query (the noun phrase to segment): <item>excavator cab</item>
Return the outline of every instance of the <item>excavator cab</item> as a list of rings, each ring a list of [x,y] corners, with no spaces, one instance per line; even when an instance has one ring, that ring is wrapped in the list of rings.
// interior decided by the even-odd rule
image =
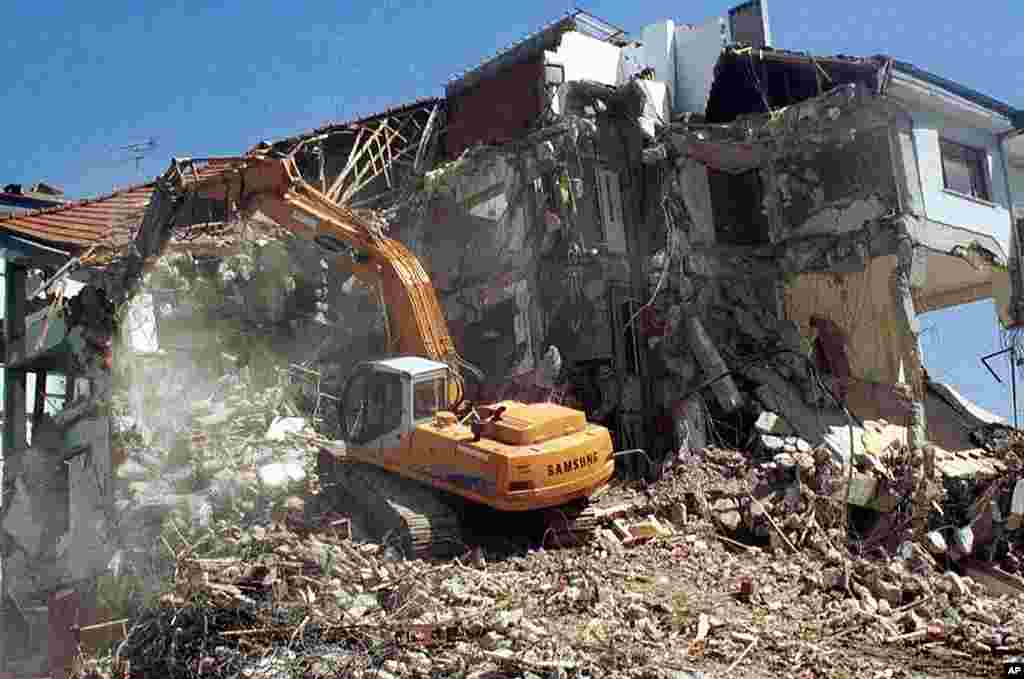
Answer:
[[[366,448],[395,446],[400,442],[402,434],[410,433],[415,425],[434,418],[436,411],[448,409],[449,401],[449,370],[447,365],[416,357],[402,357],[392,359],[369,361],[358,365],[346,383],[340,405],[340,420],[345,440],[354,445]]]

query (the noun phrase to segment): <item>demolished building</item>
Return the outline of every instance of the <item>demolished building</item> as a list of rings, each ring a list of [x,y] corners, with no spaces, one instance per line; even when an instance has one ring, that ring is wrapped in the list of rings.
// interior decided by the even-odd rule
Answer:
[[[414,201],[400,201],[391,186],[403,163],[399,158],[358,191],[394,213],[392,233],[416,251],[435,281],[459,345],[489,376],[481,395],[492,397],[535,386],[539,358],[557,346],[579,401],[597,418],[614,416],[622,448],[677,449],[675,418],[700,442],[703,405],[679,396],[773,341],[793,352],[810,339],[812,312],[835,321],[848,334],[854,378],[889,385],[921,374],[915,348],[918,313],[996,295],[1009,301],[1008,266],[1013,247],[1009,191],[998,136],[1017,127],[1019,117],[1009,106],[888,58],[825,58],[731,44],[729,19],[676,29],[670,22],[645,28],[643,48],[628,44],[614,28],[599,30],[582,14],[554,23],[447,85],[445,100],[422,103],[423,135],[413,160],[409,140],[386,125],[325,126],[308,134],[306,178],[316,185],[339,187],[373,156],[377,138],[400,138],[413,167],[430,148],[437,155]],[[975,191],[964,149],[985,149],[991,173]],[[713,386],[718,408],[735,411],[740,399],[726,376]],[[861,320],[835,317],[851,294],[868,299]],[[777,380],[793,381],[755,369],[743,378],[778,392]],[[820,442],[829,431],[802,422],[807,439]],[[798,397],[785,392],[782,399],[820,402],[810,385]],[[765,46],[767,30],[748,41]]]
[[[431,276],[460,351],[486,375],[470,395],[474,400],[551,398],[577,404],[613,431],[617,450],[642,449],[647,455],[625,458],[621,472],[655,477],[662,466],[712,443],[755,450],[765,462],[793,466],[784,455],[825,446],[837,462],[879,458],[893,440],[928,451],[941,473],[952,479],[1002,478],[1007,468],[969,434],[995,421],[940,385],[928,385],[918,347],[920,313],[994,296],[1008,324],[1019,318],[1011,138],[1024,121],[1014,108],[890,57],[821,57],[773,49],[766,18],[756,0],[704,25],[654,24],[643,29],[641,43],[583,11],[568,15],[453,80],[439,96],[261,145],[269,153],[302,147],[295,157],[306,181],[336,202],[385,213],[390,235],[412,249]],[[0,221],[0,229],[34,245],[7,258],[5,429],[5,502],[47,503],[22,482],[26,448],[25,375],[36,374],[35,421],[45,424],[31,445],[55,448],[68,471],[54,490],[63,508],[29,551],[11,545],[3,551],[5,600],[37,597],[35,614],[49,615],[39,595],[55,600],[105,568],[111,554],[95,549],[111,500],[104,482],[115,474],[104,417],[94,410],[110,387],[103,356],[115,331],[111,310],[135,288],[145,259],[168,247],[213,260],[227,256],[238,236],[224,229],[234,205],[189,205],[175,235],[151,231],[170,200],[155,183],[106,198]],[[288,344],[296,359],[337,378],[383,343],[387,316],[345,269],[328,269],[316,246],[288,243],[289,268],[310,273],[288,290],[264,297],[255,323],[299,323],[308,342]],[[61,281],[70,258],[84,287],[68,316],[31,294]],[[66,375],[68,408],[43,419],[46,374]],[[851,501],[875,509],[888,501],[866,473]],[[147,291],[154,318],[174,315],[175,300],[156,289]],[[171,332],[168,321],[160,329],[160,345],[203,343]],[[46,582],[29,584],[27,573],[45,562],[54,567]],[[212,224],[214,237],[197,243],[188,227]],[[57,563],[72,551],[76,572]],[[56,422],[59,442],[41,435]],[[5,534],[38,532],[5,524]],[[554,346],[562,369],[550,372]],[[821,360],[808,358],[817,337]],[[300,296],[301,314],[285,313]],[[27,285],[28,268],[44,273]],[[947,431],[951,411],[962,425]]]

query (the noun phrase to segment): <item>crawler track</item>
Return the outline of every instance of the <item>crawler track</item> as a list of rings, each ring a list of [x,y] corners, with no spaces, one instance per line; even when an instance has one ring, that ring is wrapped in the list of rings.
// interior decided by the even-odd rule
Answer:
[[[461,553],[467,549],[462,537],[459,510],[433,489],[371,465],[357,462],[344,462],[335,465],[328,483],[333,489],[343,511],[357,516],[375,539],[398,548],[408,558],[446,557]]]
[[[543,510],[524,512],[501,512],[482,506],[366,463],[338,460],[322,455],[320,475],[326,495],[339,511],[351,516],[370,533],[371,539],[396,547],[408,558],[446,558],[464,553],[470,545],[503,545],[517,549],[540,546],[550,549],[579,546],[595,534],[597,523],[593,510],[584,502]]]
[[[581,504],[567,506],[540,511],[544,532],[541,538],[541,542],[544,547],[566,547],[577,546],[589,540],[594,536],[597,525],[597,519],[592,507]]]

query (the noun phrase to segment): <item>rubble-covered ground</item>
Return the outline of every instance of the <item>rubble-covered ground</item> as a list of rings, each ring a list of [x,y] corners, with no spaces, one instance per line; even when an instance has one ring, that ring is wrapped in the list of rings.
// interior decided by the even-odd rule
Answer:
[[[755,481],[744,453],[711,449],[684,459],[659,482],[646,487],[614,483],[596,499],[603,527],[587,546],[496,550],[471,545],[461,558],[440,562],[405,561],[379,546],[350,538],[349,522],[317,501],[315,479],[305,479],[304,491],[275,504],[270,514],[220,513],[200,530],[173,519],[161,538],[166,554],[173,554],[174,574],[158,598],[133,615],[126,638],[91,658],[81,657],[80,676],[369,677],[690,677],[713,676],[788,677],[990,677],[1024,640],[1024,613],[1017,598],[996,596],[979,583],[947,571],[919,545],[894,556],[850,557],[843,541],[841,504],[804,486],[799,500],[754,502]],[[305,433],[288,435],[309,445]]]
[[[116,557],[98,586],[98,603],[116,624],[83,629],[78,677],[244,677],[248,679],[343,677],[674,677],[995,677],[1005,657],[1024,653],[1024,617],[1012,584],[995,590],[964,575],[966,560],[954,538],[943,550],[910,539],[912,456],[869,426],[852,475],[829,449],[816,449],[759,419],[753,450],[696,449],[685,453],[653,484],[616,481],[596,496],[601,528],[587,545],[571,547],[491,540],[467,546],[460,558],[434,562],[402,560],[390,549],[363,540],[364,530],[320,494],[314,461],[329,441],[316,433],[330,404],[294,383],[301,366],[275,372],[264,356],[248,356],[247,367],[225,368],[235,335],[221,330],[211,350],[218,364],[200,369],[194,352],[148,356],[128,363],[114,404],[117,466]],[[900,501],[885,514],[892,528],[875,541],[869,530],[881,514],[866,509],[848,510],[850,477],[859,493],[871,479]],[[1006,453],[989,486],[1006,498],[1022,475],[1012,438],[999,443]],[[962,516],[932,511],[929,537],[973,520],[965,508]],[[953,512],[947,487],[928,489],[935,508]],[[1014,550],[996,555],[1011,573],[1021,571]],[[1006,513],[1020,518],[1024,503],[1014,502]]]

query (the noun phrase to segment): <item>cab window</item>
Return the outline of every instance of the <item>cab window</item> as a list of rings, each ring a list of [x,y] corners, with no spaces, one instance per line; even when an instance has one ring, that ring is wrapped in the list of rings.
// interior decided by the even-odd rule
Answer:
[[[354,377],[346,395],[344,424],[348,440],[354,443],[366,443],[400,427],[403,408],[402,399],[402,385],[400,376],[380,373],[364,373]]]
[[[433,417],[436,411],[446,408],[445,396],[447,391],[446,380],[443,376],[417,381],[414,385],[414,420],[420,420]]]

